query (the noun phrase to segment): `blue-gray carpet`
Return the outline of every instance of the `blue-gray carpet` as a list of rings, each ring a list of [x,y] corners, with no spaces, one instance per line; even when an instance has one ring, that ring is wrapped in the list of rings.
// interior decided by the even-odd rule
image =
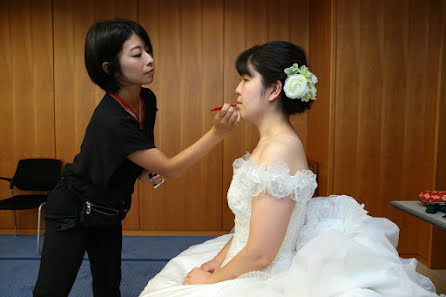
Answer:
[[[171,258],[190,246],[204,242],[213,237],[203,236],[123,236],[121,297],[137,297],[149,280],[158,273]],[[12,235],[0,235],[0,297],[31,297],[33,288],[36,280],[40,262],[40,258],[36,253],[36,237],[32,235],[20,235],[16,237]],[[93,297],[91,285],[92,281],[88,258],[85,257],[69,297]]]

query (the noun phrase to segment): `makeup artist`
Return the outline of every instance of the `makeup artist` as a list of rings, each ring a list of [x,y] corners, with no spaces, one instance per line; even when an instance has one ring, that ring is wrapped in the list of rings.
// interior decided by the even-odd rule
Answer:
[[[141,85],[151,83],[154,75],[154,62],[151,42],[144,28],[132,21],[123,19],[115,19],[107,21],[94,23],[89,29],[85,43],[85,65],[91,80],[106,92],[94,112],[86,130],[80,153],[75,157],[73,162],[65,166],[61,180],[49,195],[45,212],[46,230],[38,278],[33,293],[34,297],[48,296],[55,297],[68,296],[82,261],[85,251],[88,252],[93,280],[94,297],[120,297],[122,230],[121,221],[129,210],[135,182],[137,178],[147,183],[158,184],[163,181],[162,177],[175,178],[197,162],[219,142],[240,120],[240,113],[228,104],[224,105],[220,112],[216,115],[209,131],[196,142],[172,158],[168,157],[154,146],[154,127],[157,108],[155,93]]]

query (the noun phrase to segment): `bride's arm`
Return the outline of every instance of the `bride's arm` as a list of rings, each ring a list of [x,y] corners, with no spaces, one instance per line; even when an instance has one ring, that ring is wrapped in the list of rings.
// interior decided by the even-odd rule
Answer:
[[[235,278],[245,273],[252,271],[259,271],[269,266],[275,258],[283,242],[294,207],[295,203],[289,196],[278,199],[266,193],[264,193],[252,198],[252,206],[250,224],[250,229],[247,244],[236,256],[223,267],[214,273],[209,273],[199,268],[194,268],[186,277],[185,284],[193,284],[214,283]],[[258,161],[261,163],[271,160],[276,160],[285,162],[288,166],[291,172],[308,168],[303,147],[299,140],[282,138],[264,150]]]
[[[212,283],[235,278],[247,272],[263,270],[270,265],[276,256],[282,244],[295,203],[290,197],[279,199],[273,197],[267,194],[264,194],[253,198],[252,207],[252,212],[250,226],[250,233],[246,247],[225,266],[212,275]]]
[[[212,273],[219,270],[226,256],[231,245],[232,239],[232,237],[226,244],[215,257],[211,260],[201,265],[201,269],[208,272]]]
[[[197,268],[191,271],[186,279],[185,284],[214,283],[235,278],[247,272],[263,270],[271,264],[278,252],[285,236],[289,222],[295,203],[290,197],[286,197],[279,199],[273,197],[268,194],[262,194],[253,198],[251,219],[250,224],[250,232],[247,244],[234,258],[223,267],[213,273],[209,273]]]

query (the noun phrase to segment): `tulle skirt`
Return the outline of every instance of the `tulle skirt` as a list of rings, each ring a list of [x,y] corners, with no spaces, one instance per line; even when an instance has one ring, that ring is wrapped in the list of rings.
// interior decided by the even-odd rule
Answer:
[[[233,234],[224,235],[191,247],[170,261],[159,274],[149,281],[140,297],[189,296],[266,297],[379,297],[431,297],[438,296],[431,281],[415,271],[417,260],[400,258],[396,250],[399,230],[395,224],[385,218],[374,218],[367,215],[365,210],[353,198],[346,196],[315,197],[308,202],[306,213],[305,223],[299,235],[295,254],[291,259],[290,269],[271,275],[249,273],[238,278],[209,285],[183,285],[184,278],[188,272],[213,258],[224,246]]]

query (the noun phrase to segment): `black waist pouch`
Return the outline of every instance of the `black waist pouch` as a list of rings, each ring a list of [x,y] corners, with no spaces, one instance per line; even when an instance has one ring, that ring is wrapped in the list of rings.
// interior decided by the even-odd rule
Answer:
[[[82,203],[80,210],[79,219],[79,223],[81,227],[98,227],[103,226],[120,224],[121,220],[123,220],[128,212],[128,210],[123,203],[122,207],[118,208],[111,208],[111,207],[94,203],[88,200],[82,201]]]
[[[118,225],[126,216],[130,207],[131,206],[123,201],[115,203],[100,203],[96,202],[96,198],[107,196],[103,189],[90,185],[82,189],[78,189],[75,186],[75,182],[70,177],[62,179],[62,182],[67,189],[76,197],[76,201],[77,207],[72,207],[76,209],[76,226],[87,228],[90,227],[105,227],[111,225]]]

